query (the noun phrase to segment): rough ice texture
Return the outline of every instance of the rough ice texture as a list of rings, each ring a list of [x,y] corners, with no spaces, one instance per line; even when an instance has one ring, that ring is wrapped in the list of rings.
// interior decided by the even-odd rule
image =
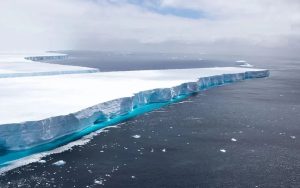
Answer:
[[[48,53],[37,53],[35,54],[0,54],[0,79],[3,78],[17,77],[38,76],[53,75],[68,74],[89,73],[98,72],[98,69],[84,67],[74,66],[70,66],[54,64],[35,62],[38,61],[55,60],[59,60],[66,59],[68,56],[64,54]]]
[[[221,68],[179,69],[168,70],[109,72],[103,73],[65,75],[32,77],[14,78],[0,78],[0,149],[19,150],[28,148],[51,141],[91,126],[96,122],[101,122],[119,115],[125,114],[136,108],[150,103],[167,102],[179,96],[194,93],[212,87],[247,79],[267,77],[269,74],[269,70],[231,67],[225,67]]]

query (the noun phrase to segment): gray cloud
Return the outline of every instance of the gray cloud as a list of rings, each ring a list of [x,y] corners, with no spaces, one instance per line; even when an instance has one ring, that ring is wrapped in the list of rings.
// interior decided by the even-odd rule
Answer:
[[[176,0],[145,1],[152,6],[192,9],[192,10],[204,12],[206,16],[200,19],[190,19],[170,14],[160,14],[145,8],[141,5],[129,3],[125,0],[120,1],[104,0],[23,0],[1,0],[0,5],[0,51],[24,50],[22,51],[34,50],[80,49],[141,50],[155,50],[160,49],[178,51],[205,49],[205,47],[224,48],[228,49],[228,46],[242,46],[246,48],[278,48],[291,47],[300,48],[297,42],[300,37],[300,2],[295,0],[255,0],[251,1],[245,0],[196,0],[192,1]]]

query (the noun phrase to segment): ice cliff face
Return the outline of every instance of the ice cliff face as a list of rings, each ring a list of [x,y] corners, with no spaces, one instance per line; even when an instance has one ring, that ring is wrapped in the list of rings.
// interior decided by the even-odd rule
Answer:
[[[144,91],[139,92],[130,97],[126,97],[104,102],[77,112],[66,115],[53,117],[37,121],[32,121],[10,124],[4,124],[0,125],[0,150],[21,150],[33,147],[45,143],[50,142],[63,136],[71,134],[75,132],[80,131],[99,122],[105,121],[114,117],[126,114],[142,106],[153,103],[161,103],[168,102],[181,96],[184,96],[217,86],[248,79],[267,77],[269,76],[269,70],[254,70],[252,71],[247,71],[240,73],[216,75],[200,78],[194,82],[186,82],[174,87],[166,88],[161,88]]]

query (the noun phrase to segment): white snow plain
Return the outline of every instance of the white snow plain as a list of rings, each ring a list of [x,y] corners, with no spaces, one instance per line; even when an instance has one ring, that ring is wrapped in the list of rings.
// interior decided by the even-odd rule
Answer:
[[[209,68],[187,69],[159,70],[104,72],[89,74],[81,74],[33,77],[9,78],[4,78],[0,79],[0,102],[1,106],[0,113],[0,124],[16,123],[30,121],[35,121],[56,116],[70,114],[95,105],[116,99],[127,97],[131,97],[141,91],[145,91],[158,88],[171,88],[180,85],[184,83],[197,82],[199,78],[209,77],[219,75],[244,73],[248,71],[263,71],[256,69],[250,69],[230,67],[224,68]]]
[[[270,71],[263,69],[255,69],[235,67],[217,67],[215,68],[181,69],[163,70],[153,70],[110,72],[101,72],[85,74],[61,74],[49,76],[41,75],[32,77],[29,75],[26,77],[0,78],[0,148],[19,150],[28,148],[51,141],[60,137],[76,132],[93,125],[95,121],[102,121],[116,116],[125,114],[137,107],[151,103],[162,102],[167,102],[179,96],[192,93],[215,86],[251,78],[256,78],[267,77]],[[50,64],[42,63],[38,63],[28,68],[27,74],[33,73],[40,67]],[[56,65],[52,64],[54,71],[60,69],[62,65]],[[22,62],[20,67],[26,67],[28,62]],[[15,70],[19,68],[19,66],[15,66]],[[65,66],[70,69],[72,66]],[[2,63],[0,60],[0,70]]]

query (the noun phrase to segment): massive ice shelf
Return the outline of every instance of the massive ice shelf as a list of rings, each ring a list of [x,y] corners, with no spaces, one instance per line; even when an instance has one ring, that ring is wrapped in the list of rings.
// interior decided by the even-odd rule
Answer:
[[[70,66],[53,64],[36,62],[37,61],[54,60],[58,60],[65,59],[68,57],[66,54],[48,53],[35,53],[27,54],[29,53],[24,54],[20,53],[16,54],[6,54],[0,53],[0,78],[17,77],[36,76],[51,75],[68,74],[87,73],[98,72],[98,69],[84,67],[74,66]]]
[[[91,126],[96,122],[100,122],[129,112],[136,108],[150,103],[167,102],[180,96],[189,94],[212,87],[246,79],[265,77],[269,75],[269,71],[262,69],[239,68],[235,67],[225,67],[221,68],[209,68],[166,70],[131,71],[117,72],[109,72],[86,74],[76,74],[30,77],[0,78],[0,149],[17,150],[21,150],[54,140]]]

